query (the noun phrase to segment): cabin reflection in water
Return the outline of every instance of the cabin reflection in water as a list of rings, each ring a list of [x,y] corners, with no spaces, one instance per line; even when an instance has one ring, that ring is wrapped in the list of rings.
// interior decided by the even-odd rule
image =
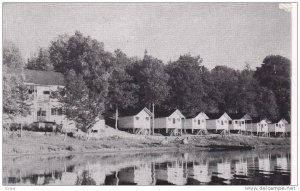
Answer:
[[[281,170],[286,171],[288,170],[288,161],[287,157],[281,154],[281,156],[276,158],[276,164],[277,168]]]
[[[209,174],[208,165],[207,161],[206,163],[197,163],[193,162],[192,178],[199,181],[201,183],[209,183],[211,180],[211,176]]]
[[[82,155],[51,157],[44,156],[16,157],[6,157],[3,161],[3,185],[166,185],[170,184],[175,185],[225,184],[253,184],[257,185],[269,183],[267,184],[285,185],[290,184],[290,166],[289,152],[273,150],[271,151],[261,151],[259,154],[253,151],[237,152],[211,152],[185,153],[179,152],[169,153],[114,155],[103,156],[92,155],[80,156]],[[273,177],[276,173],[276,178]]]
[[[234,178],[233,177],[232,173],[231,172],[231,163],[226,161],[227,162],[217,163],[217,171],[218,175],[216,175],[220,178],[225,179],[224,183],[230,184],[228,183],[230,183],[230,179]]]
[[[247,160],[240,159],[235,165],[235,173],[236,175],[247,176],[248,174],[248,165]]]
[[[187,183],[187,179],[186,164],[182,161],[180,161],[176,160],[178,161],[168,162],[164,163],[157,166],[156,166],[155,170],[155,174],[156,180],[158,183],[159,184],[169,184],[180,185],[184,185]]]
[[[185,172],[184,174],[184,163],[179,161],[175,161],[175,162],[168,163],[167,170],[168,182],[173,183],[171,184],[181,185],[185,185],[187,182],[187,176]]]
[[[141,164],[141,165],[134,168],[134,182],[138,185],[153,185],[155,181],[153,177],[152,166],[150,162],[150,164],[144,163],[145,164]]]
[[[265,174],[271,174],[271,161],[270,163],[271,158],[270,155],[265,155],[267,156],[263,156],[259,157],[258,161],[258,165],[260,173]]]

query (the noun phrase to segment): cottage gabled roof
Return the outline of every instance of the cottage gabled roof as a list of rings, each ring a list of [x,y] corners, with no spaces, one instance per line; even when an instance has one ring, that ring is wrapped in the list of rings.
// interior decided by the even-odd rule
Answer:
[[[25,83],[29,83],[43,85],[51,85],[64,86],[64,77],[62,73],[51,71],[44,71],[32,70],[24,69],[25,81]]]
[[[209,118],[210,119],[218,119],[224,114],[222,113],[206,113],[206,114]]]
[[[139,108],[131,109],[133,108],[125,110],[124,110],[120,112],[120,116],[123,117],[128,116],[132,116],[136,115],[142,111],[145,111],[148,115],[153,116],[152,113],[148,108],[144,107],[145,108]]]
[[[252,121],[250,122],[255,123],[259,123],[262,119],[259,117],[252,117]]]
[[[201,115],[206,119],[210,119],[209,118],[204,112],[199,112],[201,113],[197,113],[196,115],[185,115],[186,117],[186,119],[190,119],[195,118]]]
[[[265,123],[272,123],[266,118],[256,117],[252,117],[252,123],[259,123],[264,120],[267,122]]]
[[[280,119],[277,123],[279,123],[281,120],[284,124],[288,124],[288,121],[284,119]]]
[[[221,118],[224,114],[225,116],[228,120],[231,120],[230,116],[225,112],[223,113],[206,113],[206,115],[210,118],[207,120],[212,120]]]
[[[245,113],[231,113],[227,115],[231,116],[229,117],[234,120],[235,119],[240,119],[251,120],[252,119],[251,116]]]
[[[175,112],[177,112],[180,116],[181,118],[185,118],[185,116],[177,109],[172,109],[170,110],[163,110],[155,111],[154,116],[155,114],[155,118],[169,117],[171,115]]]

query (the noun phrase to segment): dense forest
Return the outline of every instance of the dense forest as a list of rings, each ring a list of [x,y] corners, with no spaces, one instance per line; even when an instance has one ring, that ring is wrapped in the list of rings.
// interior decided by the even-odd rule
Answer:
[[[76,121],[81,128],[86,128],[93,124],[100,114],[104,113],[109,115],[126,110],[132,110],[146,106],[151,109],[154,105],[155,111],[176,108],[180,110],[187,116],[192,116],[201,111],[208,112],[245,112],[253,116],[258,116],[272,120],[284,118],[290,121],[291,99],[291,87],[290,60],[279,55],[266,55],[261,66],[254,69],[247,63],[243,70],[236,70],[220,64],[210,71],[203,63],[203,58],[186,54],[181,55],[177,60],[164,63],[159,59],[150,55],[146,50],[143,58],[129,57],[119,49],[112,53],[104,49],[104,44],[77,31],[73,36],[62,35],[53,40],[48,48],[40,48],[37,53],[25,62],[22,58],[17,47],[4,44],[3,52],[4,112],[15,115],[19,114],[26,115],[26,109],[19,110],[21,102],[15,100],[24,100],[25,96],[23,86],[16,82],[19,77],[10,75],[5,71],[14,68],[24,68],[38,70],[49,70],[63,73],[67,85],[60,92],[52,95],[62,100],[68,118]]]

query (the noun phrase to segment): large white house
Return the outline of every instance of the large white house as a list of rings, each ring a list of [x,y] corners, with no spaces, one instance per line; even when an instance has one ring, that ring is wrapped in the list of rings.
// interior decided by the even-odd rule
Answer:
[[[75,123],[67,119],[65,115],[63,115],[63,111],[62,104],[56,99],[50,97],[52,92],[56,91],[60,88],[64,88],[64,78],[62,74],[57,72],[49,71],[44,71],[30,70],[24,69],[24,84],[27,86],[30,99],[30,114],[20,120],[21,123],[30,124],[36,122],[43,124],[47,123],[51,123],[62,124],[66,128],[71,129],[75,128]]]

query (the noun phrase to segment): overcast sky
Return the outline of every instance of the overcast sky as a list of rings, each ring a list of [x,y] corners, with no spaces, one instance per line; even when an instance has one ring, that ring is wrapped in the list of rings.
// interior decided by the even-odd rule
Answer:
[[[3,8],[3,39],[12,41],[19,47],[24,58],[28,58],[40,47],[48,47],[51,41],[55,39],[59,34],[73,34],[77,30],[81,31],[84,35],[88,35],[104,43],[106,50],[113,51],[118,48],[122,50],[129,56],[137,56],[142,57],[146,48],[150,55],[165,61],[176,60],[181,54],[190,53],[194,56],[199,55],[204,59],[203,64],[210,69],[217,65],[225,65],[238,69],[244,68],[246,62],[250,63],[253,68],[259,66],[265,56],[272,54],[278,54],[291,59],[291,13],[279,8],[278,3],[179,3],[84,3],[4,3]]]

